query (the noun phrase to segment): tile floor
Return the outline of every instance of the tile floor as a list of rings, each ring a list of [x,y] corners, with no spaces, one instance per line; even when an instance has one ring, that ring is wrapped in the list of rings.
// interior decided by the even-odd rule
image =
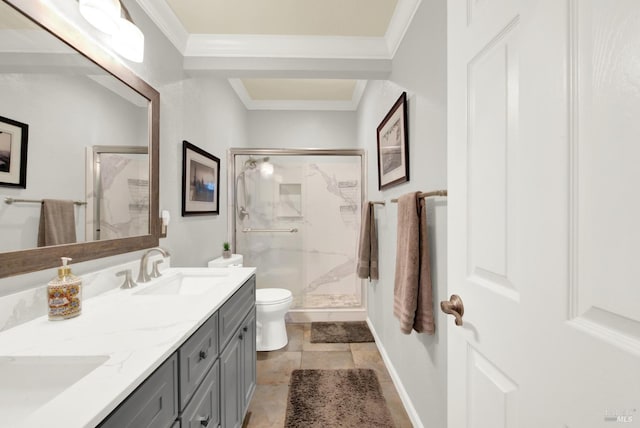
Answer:
[[[246,417],[243,428],[270,428],[283,427],[287,403],[288,388],[291,372],[295,369],[328,369],[369,368],[375,370],[384,396],[395,424],[397,428],[410,428],[412,425],[377,349],[375,343],[321,344],[310,343],[310,324],[287,324],[289,344],[281,350],[268,352],[258,352],[257,363],[257,386]]]

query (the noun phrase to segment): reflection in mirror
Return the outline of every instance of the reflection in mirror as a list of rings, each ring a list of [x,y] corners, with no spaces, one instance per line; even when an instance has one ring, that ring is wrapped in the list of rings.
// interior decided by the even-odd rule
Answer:
[[[118,238],[132,236],[143,235],[148,233],[149,194],[148,151],[146,147],[129,146],[94,146],[91,150],[87,150],[87,189],[91,190],[87,195],[87,207],[86,236],[92,236],[94,240]]]
[[[0,91],[3,101],[0,105],[0,115],[29,125],[28,184],[26,189],[2,188],[0,196],[32,200],[51,199],[85,201],[92,191],[92,183],[85,182],[85,152],[88,147],[108,144],[139,147],[146,150],[148,143],[148,100],[143,97],[47,32],[16,13],[4,13],[11,8],[3,4],[0,45],[3,60],[0,64]],[[0,211],[0,225],[3,229],[0,251],[10,251],[37,247],[40,204],[35,203],[2,204]],[[76,243],[101,238],[86,231],[93,220],[87,211],[88,204],[76,204],[72,221],[76,223]],[[107,239],[149,234],[148,221],[144,230],[119,225],[114,233],[102,233],[102,238]],[[129,192],[116,193],[123,199],[117,201],[115,192],[110,193],[110,205],[128,204]],[[136,178],[147,182],[146,200],[148,201],[148,175]],[[18,54],[4,54],[9,48]],[[148,165],[147,155],[142,155],[146,159],[139,161]],[[125,219],[121,214],[118,222],[123,223]],[[144,217],[148,220],[148,206]],[[138,194],[141,189],[131,189]]]
[[[48,4],[35,5],[29,0],[0,0],[0,115],[28,125],[27,187],[23,188],[0,186],[0,277],[8,276],[54,266],[60,253],[81,261],[151,247],[157,245],[157,176],[159,97],[157,92],[76,29]],[[71,224],[75,225],[76,243],[31,250],[37,247],[42,199],[77,201],[72,209]],[[38,24],[13,8],[11,3],[38,19]],[[95,155],[103,168],[93,168]],[[74,1],[65,7],[77,7]]]

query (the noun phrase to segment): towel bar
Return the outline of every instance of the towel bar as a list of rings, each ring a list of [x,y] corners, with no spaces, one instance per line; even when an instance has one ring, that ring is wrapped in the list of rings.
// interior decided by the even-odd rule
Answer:
[[[260,229],[246,228],[241,231],[245,233],[254,232],[286,232],[293,233],[298,232],[298,228],[284,229]]]
[[[21,203],[41,203],[44,201],[40,200],[24,199],[19,199],[8,197],[7,196],[4,200],[6,204]],[[87,203],[88,202],[78,201],[74,201],[75,206],[76,205],[86,205]]]
[[[371,201],[368,203],[375,205],[383,205],[383,206],[387,204],[383,201]]]
[[[420,198],[424,198],[436,196],[447,196],[447,190],[436,190],[438,191],[424,192],[420,193],[419,196]],[[393,203],[397,203],[399,199],[395,198],[390,200]]]

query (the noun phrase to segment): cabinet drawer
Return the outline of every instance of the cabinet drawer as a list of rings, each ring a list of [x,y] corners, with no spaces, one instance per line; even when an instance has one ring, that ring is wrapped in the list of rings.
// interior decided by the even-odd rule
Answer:
[[[180,409],[184,409],[191,399],[198,386],[201,383],[218,356],[218,314],[216,313],[209,318],[179,349],[178,353],[180,365]]]
[[[219,364],[216,360],[216,362],[207,375],[191,401],[180,417],[182,428],[198,428],[209,427],[214,428],[219,426],[220,422],[219,399]]]
[[[156,428],[171,427],[178,415],[177,380],[178,363],[176,354],[174,354],[166,361],[133,393],[101,423],[100,428],[139,428],[152,427]]]
[[[255,305],[255,276],[253,276],[219,309],[219,331],[220,349],[222,349],[231,338],[236,330],[240,325],[245,317]]]

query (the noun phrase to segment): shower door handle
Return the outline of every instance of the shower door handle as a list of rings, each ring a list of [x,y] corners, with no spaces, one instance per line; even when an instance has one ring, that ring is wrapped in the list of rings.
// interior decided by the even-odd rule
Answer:
[[[275,232],[294,233],[298,232],[298,228],[284,229],[260,229],[246,228],[241,231],[245,233],[268,232],[266,233]]]

